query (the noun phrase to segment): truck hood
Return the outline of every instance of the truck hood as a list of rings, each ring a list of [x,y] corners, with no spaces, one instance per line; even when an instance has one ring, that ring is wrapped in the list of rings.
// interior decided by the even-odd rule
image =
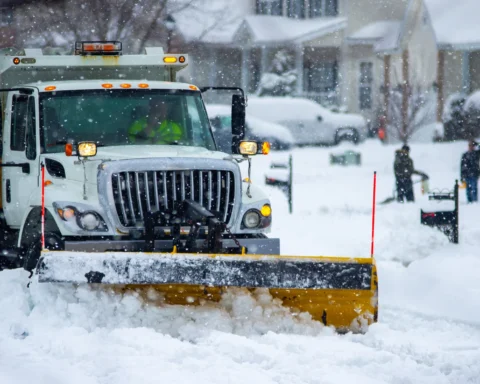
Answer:
[[[190,158],[228,160],[232,159],[231,156],[222,152],[211,151],[201,147],[179,146],[147,146],[143,145],[139,146],[133,146],[128,146],[102,147],[98,148],[97,155],[85,161],[85,166],[87,182],[92,183],[96,183],[98,166],[105,162],[133,159],[146,159],[179,158]],[[66,179],[70,180],[83,182],[85,177],[83,166],[78,160],[76,156],[67,157],[64,153],[53,153],[43,155],[45,159],[50,159],[61,163],[65,170]],[[48,173],[49,168],[47,164],[47,171]]]

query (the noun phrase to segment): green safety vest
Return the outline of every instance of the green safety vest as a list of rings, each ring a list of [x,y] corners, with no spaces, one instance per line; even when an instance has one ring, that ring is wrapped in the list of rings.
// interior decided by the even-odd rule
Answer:
[[[132,143],[140,142],[141,143],[148,142],[152,144],[167,144],[180,141],[183,137],[183,130],[176,122],[169,120],[165,120],[148,134],[141,134],[147,129],[147,120],[145,117],[134,122],[128,131],[129,139]]]

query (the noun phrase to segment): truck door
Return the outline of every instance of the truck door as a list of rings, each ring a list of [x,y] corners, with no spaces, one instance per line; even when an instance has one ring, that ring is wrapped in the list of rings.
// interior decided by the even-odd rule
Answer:
[[[15,228],[20,227],[24,215],[30,208],[30,197],[39,190],[39,168],[38,164],[39,146],[37,142],[38,132],[38,117],[35,96],[23,94],[14,94],[10,96],[10,122],[4,128],[3,144],[2,175],[2,194],[4,214],[8,225]],[[40,203],[40,195],[37,202]]]

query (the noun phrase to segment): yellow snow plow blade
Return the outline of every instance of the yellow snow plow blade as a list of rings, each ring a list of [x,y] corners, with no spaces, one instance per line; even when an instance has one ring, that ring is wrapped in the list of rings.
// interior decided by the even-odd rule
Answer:
[[[363,331],[365,326],[377,321],[378,308],[377,293],[378,286],[375,259],[369,258],[304,257],[272,255],[250,255],[204,254],[109,252],[99,253],[56,251],[47,251],[42,253],[37,269],[39,282],[89,284],[106,284],[119,291],[133,289],[152,288],[161,293],[166,304],[181,305],[198,305],[205,301],[219,302],[222,294],[230,287],[243,287],[248,289],[268,288],[272,297],[281,300],[284,306],[290,307],[293,312],[309,312],[313,318],[341,331]]]

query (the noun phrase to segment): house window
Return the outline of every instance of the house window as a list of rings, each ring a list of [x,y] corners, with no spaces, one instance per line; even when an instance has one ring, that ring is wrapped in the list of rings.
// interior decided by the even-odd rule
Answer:
[[[360,65],[359,93],[359,102],[361,110],[367,110],[372,108],[372,96],[373,74],[373,63],[369,62],[361,62]]]
[[[329,17],[338,16],[338,0],[310,0],[309,5],[309,13],[311,18],[320,17],[324,16]]]
[[[337,62],[325,62],[314,65],[315,67],[306,69],[306,82],[308,92],[317,93],[328,93],[335,92],[337,87],[338,73],[338,67]]]
[[[256,14],[263,15],[275,15],[279,16],[283,15],[283,0],[257,0],[256,3]]]
[[[305,0],[287,0],[287,16],[291,18],[294,18],[301,19],[305,18]]]

